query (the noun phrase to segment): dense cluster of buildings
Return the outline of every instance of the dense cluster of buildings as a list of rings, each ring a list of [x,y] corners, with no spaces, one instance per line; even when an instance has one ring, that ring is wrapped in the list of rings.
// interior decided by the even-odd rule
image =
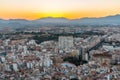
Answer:
[[[38,44],[32,39],[14,39],[16,40],[8,39],[1,39],[0,42],[0,80],[73,80],[71,79],[78,80],[120,80],[120,38],[120,34],[119,32],[115,33],[116,34],[110,32],[102,36],[103,35],[92,35],[86,38],[77,37],[69,36],[60,36],[58,40],[59,41],[45,41],[40,44]],[[83,61],[84,60],[88,62],[88,63],[82,65],[76,66],[75,64],[68,62],[67,62],[62,59],[69,56],[75,57],[77,58],[81,57]],[[104,31],[104,28],[99,30]]]

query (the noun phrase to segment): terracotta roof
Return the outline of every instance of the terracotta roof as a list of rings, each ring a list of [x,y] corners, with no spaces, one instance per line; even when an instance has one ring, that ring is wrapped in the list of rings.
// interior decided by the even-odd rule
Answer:
[[[102,53],[104,54],[93,54],[93,57],[99,57],[108,58],[112,58],[112,55],[107,53]]]

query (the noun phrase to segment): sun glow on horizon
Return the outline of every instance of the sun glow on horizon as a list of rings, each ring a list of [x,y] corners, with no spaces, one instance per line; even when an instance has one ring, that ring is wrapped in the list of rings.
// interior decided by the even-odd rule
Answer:
[[[31,20],[46,17],[64,17],[69,19],[73,19],[87,17],[102,17],[112,15],[120,14],[120,0],[0,0],[0,18],[7,19],[27,19]]]

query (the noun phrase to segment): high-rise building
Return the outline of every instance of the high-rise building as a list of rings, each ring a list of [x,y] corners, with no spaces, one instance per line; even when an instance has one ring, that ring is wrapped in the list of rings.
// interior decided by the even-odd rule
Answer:
[[[69,50],[73,48],[73,37],[71,36],[60,36],[59,39],[59,50]]]

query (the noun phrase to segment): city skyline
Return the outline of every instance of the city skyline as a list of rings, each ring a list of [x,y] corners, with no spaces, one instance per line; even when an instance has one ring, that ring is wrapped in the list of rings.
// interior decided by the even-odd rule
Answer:
[[[120,4],[119,6],[120,1],[118,0],[87,0],[44,0],[46,1],[40,0],[9,0],[1,0],[0,3],[0,18],[5,19],[25,19],[32,20],[45,17],[62,17],[70,19],[75,19],[87,17],[104,17],[106,16],[120,14]]]

